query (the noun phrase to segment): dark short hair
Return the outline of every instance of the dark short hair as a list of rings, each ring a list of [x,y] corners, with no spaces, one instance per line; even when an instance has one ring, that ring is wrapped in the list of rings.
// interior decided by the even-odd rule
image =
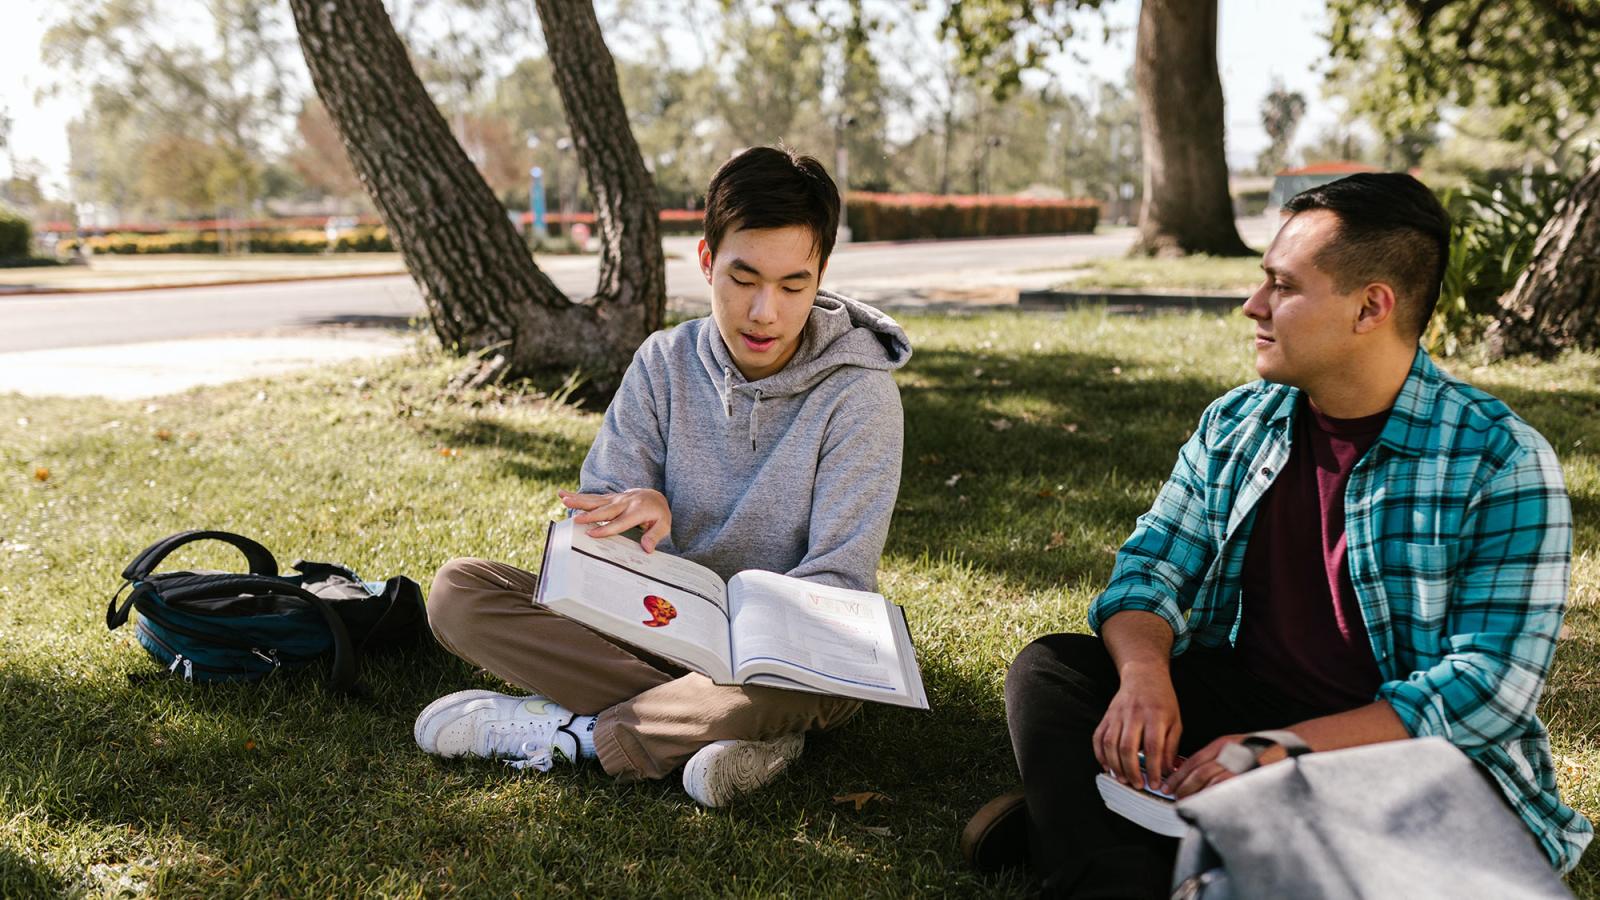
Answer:
[[[1418,337],[1425,331],[1437,303],[1449,251],[1450,218],[1436,196],[1416,178],[1404,173],[1359,173],[1301,192],[1284,204],[1283,210],[1291,214],[1326,208],[1339,218],[1338,234],[1318,253],[1315,264],[1333,277],[1338,291],[1350,291],[1367,282],[1383,282],[1391,285],[1406,317],[1401,321]]]
[[[734,230],[776,228],[799,225],[811,230],[820,265],[826,264],[836,241],[841,200],[836,186],[819,160],[784,148],[754,147],[733,156],[716,171],[707,190],[704,217],[704,237],[713,256],[725,235]]]

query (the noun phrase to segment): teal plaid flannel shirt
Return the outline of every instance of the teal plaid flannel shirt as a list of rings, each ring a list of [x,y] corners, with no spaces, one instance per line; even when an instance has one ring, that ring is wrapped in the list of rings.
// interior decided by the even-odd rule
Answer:
[[[1594,833],[1589,822],[1559,800],[1547,733],[1536,713],[1566,605],[1572,529],[1570,506],[1557,456],[1542,436],[1494,398],[1443,373],[1420,349],[1381,435],[1350,475],[1346,496],[1347,562],[1383,683],[1375,699],[1387,700],[1413,736],[1441,735],[1487,768],[1558,870],[1573,868]],[[1243,562],[1257,503],[1289,458],[1299,389],[1262,381],[1233,390],[1208,407],[1152,506],[1118,553],[1109,586],[1090,606],[1089,623],[1097,633],[1105,619],[1126,609],[1162,615],[1175,632],[1174,655],[1192,643],[1215,648],[1232,646],[1239,632]]]

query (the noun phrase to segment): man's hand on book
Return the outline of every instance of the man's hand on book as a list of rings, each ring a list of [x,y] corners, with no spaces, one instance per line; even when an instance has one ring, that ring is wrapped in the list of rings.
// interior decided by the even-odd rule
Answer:
[[[639,488],[612,494],[583,494],[565,491],[558,492],[563,505],[570,509],[582,511],[572,520],[577,524],[596,524],[586,532],[591,537],[603,537],[622,533],[636,527],[645,529],[640,543],[645,552],[653,552],[659,542],[669,536],[671,531],[671,514],[666,498],[659,491]]]
[[[1099,763],[1125,784],[1138,788],[1145,787],[1145,766],[1141,764],[1141,755],[1148,763],[1150,784],[1154,786],[1174,768],[1182,725],[1179,705],[1164,660],[1161,665],[1143,669],[1136,665],[1123,668],[1121,685],[1093,737],[1094,752]]]
[[[1232,778],[1234,774],[1217,762],[1217,757],[1226,745],[1240,743],[1247,735],[1241,734],[1220,736],[1188,758],[1166,782],[1165,791],[1180,799]],[[1266,749],[1259,758],[1259,764],[1265,765],[1285,758],[1286,754],[1282,747],[1275,745]]]

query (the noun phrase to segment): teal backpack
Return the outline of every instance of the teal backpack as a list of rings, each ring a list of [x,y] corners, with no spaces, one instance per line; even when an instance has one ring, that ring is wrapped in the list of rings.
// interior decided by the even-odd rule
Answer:
[[[170,674],[192,682],[252,681],[304,667],[331,655],[328,683],[336,691],[358,694],[357,669],[359,655],[386,649],[433,645],[419,586],[401,575],[382,582],[364,582],[352,570],[336,564],[296,561],[290,567],[298,574],[282,575],[272,554],[256,541],[225,531],[186,531],[156,542],[139,554],[122,573],[124,583],[108,605],[106,623],[113,630],[128,622],[131,609],[139,614],[134,626],[138,642]],[[201,540],[217,540],[237,548],[245,557],[248,572],[178,571],[156,574],[155,570],[174,549]],[[132,591],[119,607],[118,600],[130,587]]]

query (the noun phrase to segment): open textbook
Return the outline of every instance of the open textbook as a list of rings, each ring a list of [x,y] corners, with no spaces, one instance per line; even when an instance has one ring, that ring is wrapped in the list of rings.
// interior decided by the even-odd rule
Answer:
[[[536,601],[564,616],[617,639],[705,674],[718,684],[755,685],[801,690],[925,709],[928,703],[903,611],[879,594],[843,589],[758,570],[741,571],[725,584],[714,572],[691,561],[661,552],[645,553],[640,544],[626,536],[592,537],[568,518],[549,526]]]

